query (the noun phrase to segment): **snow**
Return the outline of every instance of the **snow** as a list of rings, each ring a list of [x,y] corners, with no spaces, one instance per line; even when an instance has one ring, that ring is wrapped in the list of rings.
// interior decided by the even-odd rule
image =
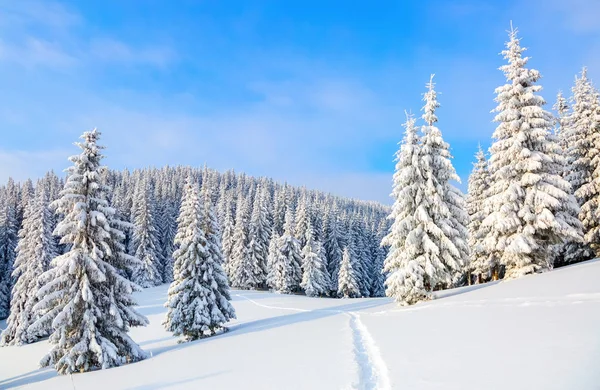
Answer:
[[[600,360],[600,260],[594,260],[545,273],[527,276],[519,279],[438,292],[435,300],[402,308],[387,298],[345,299],[312,298],[255,291],[231,291],[238,319],[231,322],[229,332],[210,338],[182,344],[160,325],[164,318],[167,284],[137,293],[140,312],[148,317],[150,324],[147,328],[134,328],[131,332],[133,339],[152,356],[144,361],[108,370],[58,377],[53,369],[37,369],[37,363],[49,348],[46,341],[25,346],[0,348],[0,388],[55,389],[283,389],[537,389],[597,389],[600,377],[597,367]]]

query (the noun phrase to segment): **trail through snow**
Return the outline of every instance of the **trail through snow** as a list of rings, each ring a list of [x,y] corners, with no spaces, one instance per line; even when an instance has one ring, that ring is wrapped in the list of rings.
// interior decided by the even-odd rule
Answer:
[[[391,384],[386,363],[381,355],[378,347],[372,336],[367,328],[361,320],[358,313],[332,309],[318,309],[322,312],[328,312],[347,315],[350,319],[349,325],[352,332],[354,355],[356,365],[358,382],[352,385],[352,388],[356,390],[387,390],[391,389]],[[235,294],[234,296],[241,298],[250,302],[259,307],[270,309],[294,311],[297,312],[308,312],[312,310],[289,307],[282,307],[266,305],[260,303],[242,294]]]
[[[358,370],[358,382],[354,388],[358,390],[389,390],[391,387],[387,366],[381,355],[378,347],[370,333],[366,327],[362,322],[358,314],[352,312],[346,314],[350,316],[350,325],[353,335],[355,354],[355,358]]]

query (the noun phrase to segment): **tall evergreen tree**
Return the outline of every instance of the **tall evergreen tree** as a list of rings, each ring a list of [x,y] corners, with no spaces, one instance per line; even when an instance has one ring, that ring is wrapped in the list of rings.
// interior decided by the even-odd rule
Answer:
[[[231,303],[227,279],[221,264],[223,260],[218,239],[219,235],[208,194],[201,201],[197,186],[190,177],[187,182],[178,220],[178,229],[175,239],[178,248],[173,255],[175,260],[174,271],[174,280],[168,291],[167,314],[164,324],[166,329],[178,336],[183,336],[187,340],[193,340],[211,335],[223,328],[224,324],[235,317],[235,312]]]
[[[435,265],[428,262],[429,258],[425,256],[425,233],[429,219],[426,208],[427,204],[422,167],[419,138],[414,117],[407,114],[407,119],[404,125],[405,129],[405,136],[396,155],[396,165],[393,180],[393,188],[392,197],[394,201],[391,212],[388,218],[393,222],[388,234],[382,239],[382,245],[389,247],[389,251],[384,263],[384,272],[388,275],[385,283],[387,296],[392,297],[401,304],[407,305],[431,298],[431,287],[436,283],[431,281],[434,275]]]
[[[60,374],[68,374],[112,367],[143,359],[146,355],[127,334],[130,326],[143,325],[148,321],[131,307],[134,303],[130,295],[135,286],[121,276],[115,265],[115,258],[111,250],[115,245],[111,221],[115,211],[107,205],[107,186],[100,181],[103,168],[99,165],[102,158],[101,149],[97,144],[100,133],[96,130],[82,134],[83,142],[77,144],[82,150],[81,154],[70,158],[74,165],[68,170],[69,176],[60,199],[56,201],[56,211],[65,216],[54,232],[62,237],[61,242],[70,246],[70,251],[52,260],[52,267],[39,278],[43,284],[36,295],[39,301],[32,309],[42,315],[28,330],[34,333],[52,324],[52,332],[50,336],[51,350],[41,361],[42,366],[53,365]]]
[[[491,213],[482,224],[488,231],[485,241],[487,249],[500,258],[500,262],[506,267],[506,277],[513,278],[546,270],[551,267],[549,259],[551,247],[567,239],[580,240],[576,226],[580,223],[571,216],[577,206],[571,192],[571,185],[560,176],[563,163],[558,143],[552,133],[552,116],[543,109],[544,99],[537,94],[542,88],[535,84],[541,76],[537,70],[525,68],[529,58],[522,55],[525,49],[521,47],[516,30],[512,29],[503,54],[508,63],[501,68],[507,79],[507,84],[496,89],[498,106],[495,120],[498,124],[493,136],[495,141],[491,148],[490,165],[491,184],[489,197]]]

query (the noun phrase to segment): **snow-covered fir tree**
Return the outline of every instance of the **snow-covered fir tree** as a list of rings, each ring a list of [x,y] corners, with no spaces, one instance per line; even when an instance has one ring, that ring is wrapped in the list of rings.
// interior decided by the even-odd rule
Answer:
[[[19,190],[13,179],[9,178],[8,182],[0,199],[0,319],[8,318],[10,309],[11,291],[14,283],[14,279],[12,275],[14,267],[14,262],[16,255],[15,249],[18,243],[18,234],[20,227],[18,219]]]
[[[298,240],[295,238],[294,225],[295,227],[293,210],[289,207],[285,217],[284,234],[276,241],[276,253],[272,263],[273,271],[271,286],[276,292],[288,293],[297,291],[300,287],[302,279],[302,272],[301,268],[302,262],[301,250]]]
[[[570,178],[575,179],[576,175],[571,177],[571,172],[574,167],[573,161],[582,157],[577,149],[569,147],[569,142],[577,143],[578,130],[572,127],[572,120],[575,115],[570,115],[568,101],[563,97],[562,92],[558,92],[557,100],[553,108],[557,112],[555,131],[563,158],[563,164],[561,174],[562,177],[569,181]],[[568,240],[553,247],[553,265],[555,268],[560,266],[590,259],[594,257],[594,252],[587,243],[566,239]],[[579,219],[580,207],[569,209],[573,213],[572,217]],[[588,165],[581,160],[578,164],[580,169]],[[583,86],[589,86],[589,83],[585,79]],[[579,180],[573,180],[573,184],[577,184]],[[583,88],[592,93],[592,89]],[[585,100],[585,97],[580,95],[579,98]],[[583,229],[578,235],[583,236]],[[586,79],[584,70],[582,77]]]
[[[493,271],[497,275],[499,263],[497,258],[487,251],[484,242],[486,232],[481,226],[482,222],[487,216],[486,204],[490,183],[487,158],[480,146],[476,156],[476,162],[468,181],[467,211],[469,215],[469,222],[468,226],[469,234],[469,243],[471,259],[469,268],[473,276],[477,282],[482,282],[490,279]]]
[[[386,274],[384,271],[384,264],[386,257],[386,247],[380,244],[387,233],[387,226],[384,219],[379,224],[377,231],[373,234],[373,238],[371,244],[371,250],[373,262],[373,268],[371,277],[372,281],[370,293],[372,297],[385,297],[385,286]]]
[[[135,196],[133,218],[134,231],[132,241],[133,255],[142,261],[141,265],[133,272],[132,279],[134,282],[144,288],[152,287],[160,285],[163,279],[162,274],[160,269],[162,262],[159,245],[158,234],[155,223],[154,206],[149,182],[143,179],[138,185]]]
[[[160,238],[159,239],[161,251],[161,257],[163,261],[162,272],[163,270],[162,281],[164,283],[170,283],[173,279],[173,259],[174,245],[173,245],[177,227],[176,208],[171,200],[165,199],[162,209],[160,221],[161,221],[159,234]]]
[[[230,302],[229,286],[221,264],[223,260],[218,238],[219,234],[212,210],[212,206],[207,195],[201,200],[197,185],[189,177],[181,205],[175,242],[178,248],[174,253],[174,280],[168,289],[167,314],[164,324],[166,329],[178,336],[183,336],[187,340],[193,340],[211,335],[223,328],[224,324],[235,317],[235,312]]]
[[[306,233],[311,223],[312,217],[310,214],[306,191],[304,192],[299,201],[298,206],[296,212],[296,225],[294,230],[298,238],[299,244],[302,249],[305,246],[307,241]],[[314,230],[311,225],[311,230],[314,235]]]
[[[355,262],[353,266],[362,296],[368,297],[370,293],[371,279],[371,264],[372,260],[370,256],[368,245],[366,241],[366,230],[361,219],[356,215],[350,219],[349,232],[349,240],[348,247],[351,257]]]
[[[271,226],[267,204],[269,200],[268,191],[263,187],[259,187],[254,202],[250,223],[250,236],[249,253],[250,263],[253,268],[254,280],[256,280],[256,287],[264,287],[266,284],[267,270],[267,261],[269,250],[269,245],[271,237]]]
[[[52,260],[51,267],[39,278],[43,284],[37,294],[38,302],[32,309],[42,316],[27,330],[35,334],[51,325],[52,331],[50,338],[51,350],[41,361],[42,366],[53,365],[60,374],[68,374],[108,368],[143,359],[146,355],[127,334],[130,326],[145,325],[148,321],[133,309],[133,301],[130,295],[136,286],[120,275],[112,250],[116,247],[111,221],[116,211],[108,206],[107,197],[108,187],[101,182],[101,174],[103,169],[100,165],[103,156],[97,142],[100,132],[93,130],[82,135],[83,142],[77,144],[82,150],[81,154],[70,158],[74,165],[68,169],[69,176],[60,197],[55,203],[56,211],[65,217],[58,225],[54,233],[62,237],[61,242],[70,246],[69,252]]]
[[[361,296],[361,294],[356,272],[352,266],[358,262],[351,259],[351,254],[348,248],[344,248],[342,260],[338,276],[338,286],[337,295],[343,298],[357,298]]]
[[[468,261],[469,250],[467,241],[468,237],[468,231],[466,226],[468,222],[468,215],[465,209],[465,202],[463,194],[456,187],[452,185],[451,181],[461,182],[452,164],[448,144],[443,140],[441,131],[436,125],[438,119],[435,112],[439,106],[432,75],[423,99],[425,103],[422,118],[425,122],[420,153],[424,180],[424,193],[427,204],[423,209],[430,217],[426,224],[424,240],[426,242],[424,255],[427,259],[427,263],[432,265],[434,270],[430,275],[431,288],[446,288],[454,286],[465,272]]]
[[[393,180],[392,198],[395,200],[388,218],[393,222],[388,234],[382,239],[382,245],[389,247],[389,251],[384,263],[384,272],[388,275],[385,283],[387,296],[392,297],[401,304],[406,305],[413,304],[431,297],[432,276],[435,268],[433,264],[427,263],[428,259],[425,255],[425,232],[426,224],[429,219],[426,208],[427,204],[420,151],[420,142],[414,117],[408,114],[404,125],[405,129],[405,135],[396,156],[396,165]]]
[[[278,245],[280,237],[277,234],[277,232],[273,231],[270,242],[269,242],[267,262],[267,275],[266,282],[268,287],[274,290],[277,290],[278,282],[280,279],[281,275],[278,268],[276,265],[279,258]]]
[[[338,208],[335,204],[333,207],[328,208],[323,229],[324,243],[325,252],[327,261],[327,267],[332,280],[331,284],[332,292],[337,292],[338,283],[337,282],[337,277],[339,273],[339,268],[341,264],[343,252],[343,242],[341,233]]]
[[[498,257],[506,269],[506,278],[514,278],[551,268],[551,247],[568,239],[580,240],[577,227],[579,222],[572,217],[576,205],[569,183],[562,178],[562,158],[559,144],[552,133],[553,117],[542,108],[546,101],[538,94],[542,87],[536,84],[540,77],[539,71],[526,68],[529,58],[524,56],[516,30],[512,29],[503,54],[508,63],[500,67],[507,79],[506,84],[496,89],[497,114],[494,120],[499,124],[493,135],[495,140],[492,146],[489,166],[491,181],[489,201],[491,212],[481,225],[488,231],[485,241],[486,250]]]
[[[29,327],[38,319],[38,314],[32,309],[38,302],[37,294],[41,286],[40,276],[48,269],[50,262],[56,255],[55,239],[52,235],[52,222],[51,213],[48,207],[48,195],[43,185],[38,182],[36,194],[28,200],[23,216],[23,225],[19,233],[19,242],[17,248],[17,254],[14,266],[13,276],[16,280],[12,290],[11,311],[7,321],[7,327],[2,333],[0,345],[21,345],[31,343],[49,335],[49,328],[41,329],[35,331],[29,331]]]
[[[231,258],[235,242],[233,239],[235,229],[235,225],[234,214],[231,205],[232,204],[231,193],[227,193],[226,198],[226,204],[224,214],[224,218],[222,222],[222,237],[223,253],[225,260],[224,269],[227,275],[231,278],[232,272],[231,266],[232,266]]]
[[[598,93],[587,76],[587,70],[585,67],[581,73],[581,77],[577,78],[573,91],[572,113],[569,118],[569,125],[565,142],[568,146],[568,160],[572,164],[567,177],[573,188],[577,200],[580,207],[579,218],[583,225],[584,241],[594,252],[596,256],[600,256],[600,213],[598,209],[600,202],[600,102]]]
[[[303,276],[301,286],[304,290],[307,296],[312,297],[328,295],[331,288],[331,279],[326,266],[326,261],[323,248],[321,243],[315,239],[311,222],[309,221],[306,228],[305,236],[306,244],[302,250],[303,266]]]
[[[235,288],[248,289],[256,289],[262,282],[255,273],[260,264],[253,264],[253,260],[250,250],[250,211],[249,198],[245,198],[239,197],[236,218],[236,223],[233,238],[234,244],[229,265],[231,272],[230,278],[231,286]]]

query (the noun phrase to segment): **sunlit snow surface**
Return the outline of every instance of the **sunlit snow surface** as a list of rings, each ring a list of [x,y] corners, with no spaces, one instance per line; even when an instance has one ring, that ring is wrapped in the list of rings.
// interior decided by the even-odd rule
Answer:
[[[19,388],[46,389],[409,389],[599,389],[600,383],[600,261],[596,260],[544,274],[526,277],[519,280],[446,291],[437,300],[407,308],[398,307],[388,299],[337,300],[244,291],[233,291],[238,319],[230,324],[230,333],[192,343],[181,344],[162,328],[167,285],[149,289],[138,295],[139,310],[150,318],[149,327],[133,330],[132,335],[152,357],[142,362],[119,368],[58,378],[52,369],[38,370],[37,363],[48,349],[46,341],[27,346],[0,348],[0,389]]]

